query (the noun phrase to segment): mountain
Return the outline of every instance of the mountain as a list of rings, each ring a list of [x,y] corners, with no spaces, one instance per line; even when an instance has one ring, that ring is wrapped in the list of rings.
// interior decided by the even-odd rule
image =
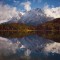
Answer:
[[[3,23],[22,23],[25,24],[23,23],[30,25],[34,25],[35,26],[39,24],[41,24],[45,22],[53,19],[52,17],[47,17],[45,13],[44,14],[44,10],[39,9],[41,8],[35,8],[37,9],[33,9],[27,12],[22,13],[24,14],[20,13],[19,13],[18,17],[13,17],[7,21]]]
[[[14,23],[12,22],[16,23],[20,20],[18,19],[21,19],[22,15],[23,16],[21,12],[20,14],[19,12],[18,17],[13,17],[10,19],[11,20],[7,22],[10,23]]]
[[[18,17],[12,17],[11,19],[6,22],[3,23],[17,23],[19,19],[16,18]]]
[[[44,11],[39,8],[35,8],[37,9],[33,9],[25,13],[18,22],[20,23],[20,22],[28,24],[35,25],[40,24],[52,19],[52,18],[47,17],[44,13]]]

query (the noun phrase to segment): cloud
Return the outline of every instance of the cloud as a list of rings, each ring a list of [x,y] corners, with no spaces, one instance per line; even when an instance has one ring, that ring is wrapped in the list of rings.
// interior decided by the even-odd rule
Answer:
[[[0,37],[0,57],[2,53],[3,54],[6,56],[10,55],[11,54],[15,54],[17,49],[19,48],[20,43],[16,42],[17,43],[14,43],[8,39],[6,38]]]
[[[31,3],[31,2],[28,1],[26,2],[21,3],[21,5],[24,5],[24,9],[27,11],[30,11],[31,9],[31,5],[30,7]]]
[[[60,54],[60,43],[58,43],[54,42],[54,43],[47,44],[44,49],[45,53],[46,52],[58,53]]]
[[[19,11],[18,12],[16,7],[12,7],[8,5],[6,5],[0,4],[0,22],[4,22],[11,19],[13,17],[17,17],[15,18],[20,19],[22,15]]]
[[[45,13],[47,17],[59,18],[60,18],[60,7],[54,7],[50,8],[47,4],[44,8],[44,13]]]

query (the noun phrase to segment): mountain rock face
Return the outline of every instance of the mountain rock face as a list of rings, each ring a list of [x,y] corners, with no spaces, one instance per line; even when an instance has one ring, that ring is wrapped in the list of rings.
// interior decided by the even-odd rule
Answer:
[[[21,12],[20,14],[19,12],[18,17],[13,17],[10,19],[11,20],[7,22],[10,23],[14,23],[12,22],[16,23],[20,20],[18,19],[21,19],[22,15],[23,16]]]
[[[18,22],[20,23],[20,22],[28,24],[35,25],[35,26],[42,23],[46,22],[47,21],[52,19],[48,17],[46,17],[46,16],[43,11],[44,10],[42,10],[38,8],[34,9],[25,13]]]
[[[45,38],[50,39],[56,42],[60,42],[60,18],[56,18],[58,19],[55,19],[51,21],[38,25],[36,29],[37,31],[36,32],[38,33],[36,34]]]
[[[48,21],[54,19],[51,17],[47,17],[45,13],[44,14],[44,10],[39,9],[41,8],[35,8],[37,9],[33,9],[27,12],[26,12],[22,15],[20,12],[19,15],[18,20],[17,17],[13,17],[7,22],[5,23],[21,23],[31,25],[37,26],[35,25],[41,24]],[[20,19],[19,20],[19,18],[20,18]]]

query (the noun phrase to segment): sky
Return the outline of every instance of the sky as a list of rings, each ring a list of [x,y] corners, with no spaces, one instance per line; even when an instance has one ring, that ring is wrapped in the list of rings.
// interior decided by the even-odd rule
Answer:
[[[1,20],[4,20],[4,22],[6,21],[14,17],[17,17],[15,18],[20,19],[20,15],[21,17],[20,12],[23,16],[26,12],[27,11],[28,11],[38,8],[43,9],[45,14],[47,14],[45,15],[49,17],[60,18],[60,0],[0,0],[0,23],[2,23],[3,21]]]
[[[19,10],[24,10],[24,7],[22,6],[30,4],[28,5],[32,7],[29,9],[33,8],[31,9],[36,8],[42,8],[46,5],[48,4],[50,8],[51,7],[59,7],[60,5],[60,0],[0,0],[0,5],[1,3],[4,4],[8,4],[10,6],[15,7]],[[28,2],[28,4],[25,3]],[[22,4],[23,3],[25,4]]]

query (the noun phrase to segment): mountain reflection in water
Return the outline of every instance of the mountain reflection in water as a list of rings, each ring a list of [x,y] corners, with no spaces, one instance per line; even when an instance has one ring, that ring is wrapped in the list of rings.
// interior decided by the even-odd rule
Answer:
[[[53,53],[51,52],[51,53],[44,52],[44,48],[46,43],[47,44],[47,43],[54,43],[52,41],[49,41],[49,40],[39,37],[35,35],[34,36],[27,36],[27,37],[23,37],[23,38],[11,38],[7,40],[12,42],[12,43],[9,42],[9,43],[7,42],[8,44],[5,44],[4,47],[6,47],[6,48],[4,48],[4,50],[1,51],[0,52],[2,52],[2,54],[0,54],[0,60],[36,60],[37,58],[39,60],[41,59],[41,60],[44,60],[45,59],[45,60],[49,60],[50,58],[51,60],[57,60],[58,59],[59,60],[60,59],[60,54],[57,53]],[[11,49],[9,45],[11,45],[11,44],[14,46],[11,46],[12,48]],[[16,51],[13,53],[13,51]],[[8,47],[5,46],[7,45]],[[17,49],[15,49],[17,47]],[[3,43],[4,44],[5,42]],[[15,44],[17,44],[15,45]],[[16,46],[16,45],[18,45]],[[12,51],[12,50],[14,50]],[[9,43],[10,43],[10,44]],[[0,45],[1,46],[1,45]],[[2,47],[3,48],[3,47]],[[10,49],[9,48],[10,48]],[[4,52],[3,52],[4,51]],[[57,57],[57,58],[56,58]]]

